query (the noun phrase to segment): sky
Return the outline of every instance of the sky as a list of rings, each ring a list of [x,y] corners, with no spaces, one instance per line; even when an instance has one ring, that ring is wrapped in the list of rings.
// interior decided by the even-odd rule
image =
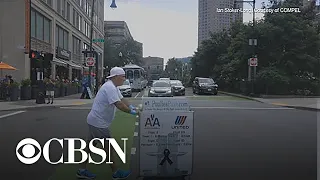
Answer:
[[[198,41],[198,0],[116,0],[117,8],[112,10],[110,7],[112,0],[105,0],[105,8],[104,21],[126,21],[130,31],[134,39],[142,43],[143,43],[143,57],[152,56],[164,58],[165,62],[170,58],[174,57],[178,58],[192,56],[197,49]],[[244,15],[244,22],[252,19],[252,14],[248,13]],[[260,7],[261,4],[261,0],[257,0],[256,7]],[[249,4],[245,4],[243,8],[252,8]]]

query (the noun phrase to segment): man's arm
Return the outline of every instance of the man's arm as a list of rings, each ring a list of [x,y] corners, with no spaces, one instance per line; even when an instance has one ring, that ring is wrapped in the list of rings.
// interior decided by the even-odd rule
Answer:
[[[121,99],[121,100],[125,105],[129,107],[130,105],[130,103],[128,102],[129,101],[124,98]]]

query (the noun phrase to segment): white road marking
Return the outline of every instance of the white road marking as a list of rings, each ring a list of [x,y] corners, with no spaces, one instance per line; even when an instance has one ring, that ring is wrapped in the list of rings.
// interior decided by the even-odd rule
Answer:
[[[211,107],[213,106],[209,107],[203,107],[195,106],[197,107],[192,106],[189,108],[194,109],[233,109],[238,110],[236,109],[241,110],[291,110],[295,108],[280,107],[270,108],[267,107],[263,108],[265,107],[260,108],[248,107]],[[80,110],[91,110],[91,107],[60,107],[61,109],[65,109]],[[1,119],[1,115],[0,117]],[[137,121],[136,123],[138,123]]]
[[[135,125],[138,126],[139,124],[139,122],[135,122]]]
[[[136,154],[136,148],[131,148],[131,153],[132,155]]]
[[[138,132],[134,132],[134,136],[138,136]]]
[[[137,98],[139,96],[140,92],[138,92],[138,94],[133,98]]]
[[[17,111],[15,112],[3,115],[0,116],[0,119],[3,118],[11,116],[25,112],[26,111]]]
[[[197,109],[232,109],[247,110],[290,110],[295,108],[254,108],[246,107],[248,108],[244,107],[192,107],[190,108]]]
[[[80,110],[91,110],[91,107],[59,107],[62,109],[67,109]]]

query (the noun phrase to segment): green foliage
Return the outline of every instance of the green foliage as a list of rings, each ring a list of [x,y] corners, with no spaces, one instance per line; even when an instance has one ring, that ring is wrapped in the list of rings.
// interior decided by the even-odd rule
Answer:
[[[104,65],[109,67],[122,66],[129,63],[130,62],[137,65],[141,66],[142,64],[142,56],[140,53],[142,50],[140,46],[132,39],[129,39],[125,40],[119,44],[118,45],[110,39],[109,39],[105,41],[104,46]],[[118,56],[121,51],[122,57]]]
[[[248,59],[256,54],[258,58],[257,74],[255,80],[255,92],[261,94],[266,94],[270,93],[275,94],[299,94],[298,89],[309,90],[311,92],[306,94],[314,94],[318,93],[316,86],[320,87],[319,84],[319,57],[320,41],[319,37],[320,27],[315,15],[313,2],[309,7],[300,8],[301,13],[270,13],[266,14],[264,20],[256,22],[253,28],[251,24],[245,25],[240,22],[234,23],[229,31],[212,34],[210,39],[203,42],[194,54],[191,61],[193,78],[197,76],[212,77],[219,83],[219,88],[225,90],[237,92],[251,91],[251,88],[245,86],[252,86],[247,82],[248,74]],[[299,7],[302,5],[300,0],[288,0],[280,2],[270,0],[266,8]],[[248,39],[258,39],[258,44],[254,48],[248,44]]]

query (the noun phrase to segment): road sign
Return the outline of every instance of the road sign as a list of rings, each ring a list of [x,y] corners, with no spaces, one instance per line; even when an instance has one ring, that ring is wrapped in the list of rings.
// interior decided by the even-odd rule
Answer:
[[[86,57],[86,66],[94,66],[95,64],[95,58],[93,57]]]
[[[258,66],[258,59],[256,58],[250,58],[249,60],[249,64],[250,66],[254,66],[254,67]]]
[[[101,42],[103,43],[104,41],[104,39],[93,39],[93,41],[94,43]]]
[[[193,166],[193,136],[194,112],[189,110],[189,102],[185,99],[163,98],[151,98],[143,98],[142,103],[142,112],[139,121],[139,155],[139,173],[141,177],[166,177],[187,176],[192,174]]]

